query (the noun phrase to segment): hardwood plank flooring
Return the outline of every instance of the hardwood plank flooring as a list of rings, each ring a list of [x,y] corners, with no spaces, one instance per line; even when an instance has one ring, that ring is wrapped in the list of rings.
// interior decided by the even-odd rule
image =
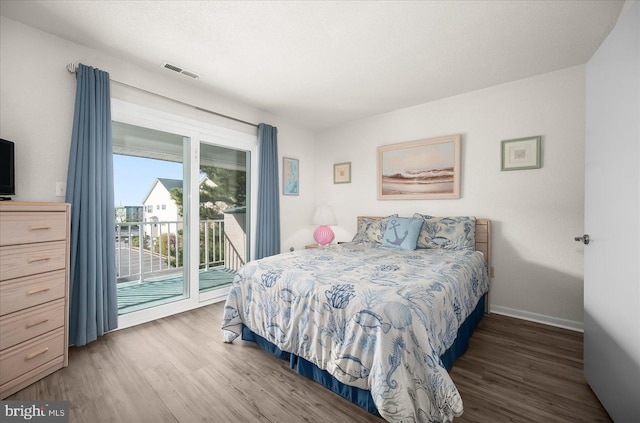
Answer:
[[[454,421],[457,423],[468,422],[611,422],[611,420],[586,382],[583,375],[583,333],[576,332],[495,314],[485,315],[471,339],[469,348],[465,354],[457,360],[450,373],[463,399],[465,410],[464,415]]]
[[[11,396],[8,400],[70,400],[70,422],[153,422],[246,422],[287,423],[291,422],[380,423],[385,422],[289,369],[287,361],[278,359],[247,342],[223,343],[220,326],[223,302],[142,325],[111,333],[84,347],[70,349],[69,366]],[[471,339],[468,351],[456,361],[451,373],[463,399],[466,412],[454,423],[504,422],[610,422],[610,419],[584,380],[582,369],[582,334],[498,315],[486,315]]]

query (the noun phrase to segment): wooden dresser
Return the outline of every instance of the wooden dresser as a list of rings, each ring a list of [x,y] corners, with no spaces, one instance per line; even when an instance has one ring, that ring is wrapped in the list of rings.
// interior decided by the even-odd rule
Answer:
[[[63,367],[68,366],[68,352],[69,246],[70,206],[63,203],[28,203],[11,201],[0,203],[0,400],[8,396]]]

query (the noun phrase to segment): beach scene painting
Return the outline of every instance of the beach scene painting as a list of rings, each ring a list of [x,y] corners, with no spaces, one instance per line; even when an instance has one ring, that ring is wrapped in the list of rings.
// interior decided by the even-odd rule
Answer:
[[[460,134],[424,140],[389,145],[378,147],[378,199],[431,199],[460,198]]]

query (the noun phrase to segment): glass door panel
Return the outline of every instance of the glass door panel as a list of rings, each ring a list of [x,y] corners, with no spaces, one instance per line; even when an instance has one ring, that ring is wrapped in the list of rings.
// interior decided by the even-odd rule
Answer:
[[[249,189],[249,152],[237,150],[202,142],[200,146],[199,191],[200,245],[199,280],[200,293],[211,291],[229,285],[232,281],[236,270],[245,263],[248,256],[247,236],[248,230],[247,224]]]
[[[125,314],[187,298],[189,294],[187,255],[188,245],[184,207],[188,184],[188,169],[183,160],[189,144],[189,138],[147,128],[117,122],[113,122],[114,182],[116,225],[116,256],[118,305],[119,315]]]

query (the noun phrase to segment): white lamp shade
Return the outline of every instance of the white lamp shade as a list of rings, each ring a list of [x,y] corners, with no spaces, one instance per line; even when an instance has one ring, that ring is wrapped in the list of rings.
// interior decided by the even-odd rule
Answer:
[[[330,207],[326,206],[317,207],[313,217],[313,224],[316,225],[327,226],[336,224],[336,221]]]

